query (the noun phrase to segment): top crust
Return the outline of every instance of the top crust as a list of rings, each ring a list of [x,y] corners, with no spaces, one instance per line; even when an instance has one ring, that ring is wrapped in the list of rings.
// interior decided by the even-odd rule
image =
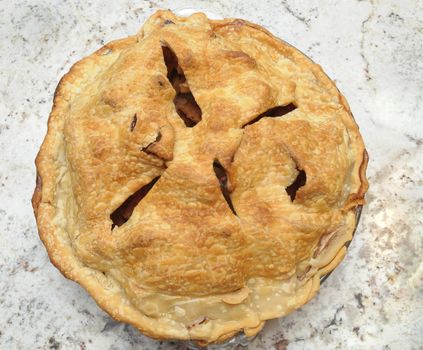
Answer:
[[[112,317],[131,324],[153,338],[195,339],[204,344],[223,340],[240,331],[252,336],[261,329],[265,320],[285,315],[310,300],[318,290],[320,277],[335,268],[345,255],[345,243],[350,240],[356,224],[355,208],[363,203],[368,186],[365,174],[368,159],[361,136],[345,99],[321,68],[296,49],[273,36],[260,26],[238,19],[210,20],[201,12],[184,19],[168,11],[157,11],[137,35],[110,43],[73,66],[60,82],[55,94],[46,137],[37,157],[37,185],[32,200],[41,238],[54,265],[67,277],[81,284]],[[168,47],[175,55],[191,92],[201,111],[201,120],[193,127],[187,127],[174,108],[175,91],[170,82],[162,47]],[[155,185],[134,209],[128,221],[112,230],[111,214],[132,194],[158,177]],[[218,163],[225,169],[233,212],[225,200],[212,166]],[[280,117],[264,117],[252,124],[262,113],[274,107],[293,105],[292,111]],[[292,199],[286,191],[302,170],[307,178]]]

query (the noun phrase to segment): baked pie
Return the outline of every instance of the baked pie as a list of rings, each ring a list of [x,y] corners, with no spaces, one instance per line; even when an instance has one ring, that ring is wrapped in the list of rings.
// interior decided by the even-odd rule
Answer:
[[[321,68],[292,46],[276,38],[262,27],[240,19],[210,20],[202,13],[180,18],[169,11],[159,11],[149,18],[137,35],[112,42],[74,65],[62,79],[56,91],[47,134],[36,160],[38,174],[33,205],[41,238],[54,265],[67,277],[81,284],[113,318],[133,325],[148,336],[163,339],[193,339],[203,344],[222,341],[241,331],[250,336],[260,331],[266,320],[283,316],[309,301],[318,291],[320,278],[335,268],[346,254],[345,243],[351,239],[356,222],[356,208],[362,205],[368,185],[365,174],[368,159],[362,139],[347,102]]]

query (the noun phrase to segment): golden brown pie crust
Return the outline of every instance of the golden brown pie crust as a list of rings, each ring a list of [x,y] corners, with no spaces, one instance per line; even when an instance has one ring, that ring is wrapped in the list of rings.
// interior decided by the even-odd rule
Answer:
[[[321,276],[333,270],[346,254],[345,243],[350,240],[356,223],[355,208],[363,203],[368,186],[365,174],[368,159],[362,139],[347,102],[321,68],[292,46],[276,38],[262,27],[240,19],[210,20],[201,12],[184,19],[168,11],[157,11],[145,24],[137,35],[111,42],[90,56],[75,64],[58,85],[45,139],[36,160],[37,183],[32,202],[40,234],[53,264],[67,277],[81,284],[114,319],[130,323],[150,337],[166,339],[195,339],[204,344],[224,340],[240,331],[252,336],[261,329],[266,320],[283,316],[304,304],[317,293]],[[163,46],[173,52],[187,81],[175,82],[184,93],[190,90],[201,111],[201,121],[197,113],[194,127],[187,126],[175,110],[178,106],[163,53]],[[125,223],[113,226],[111,214],[132,194],[156,178],[157,182],[136,207]],[[293,110],[281,117],[264,117],[252,124],[257,116],[274,107],[291,105]],[[302,170],[306,181],[291,198],[285,189],[295,182]],[[226,181],[233,207],[233,212],[222,194],[222,181]],[[217,164],[227,172],[220,184],[213,167]]]

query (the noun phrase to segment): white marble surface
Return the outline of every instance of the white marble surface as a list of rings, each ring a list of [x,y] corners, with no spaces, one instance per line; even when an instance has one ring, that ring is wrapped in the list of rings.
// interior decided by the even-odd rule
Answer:
[[[423,349],[423,343],[423,93],[423,1],[370,0],[286,1],[279,0],[205,1],[184,0],[172,1],[99,1],[23,0],[19,1],[0,1],[0,325],[0,349],[181,349],[177,344],[149,340],[129,326],[112,321],[77,284],[67,280],[51,265],[37,234],[30,201],[35,181],[33,160],[46,130],[46,123],[57,82],[73,63],[106,42],[135,33],[147,17],[158,8],[200,7],[227,17],[242,17],[264,25],[279,36],[301,49],[324,67],[347,97],[364,136],[371,159],[368,172],[371,187],[358,231],[346,259],[324,284],[317,298],[303,308],[283,319],[270,322],[249,349]]]

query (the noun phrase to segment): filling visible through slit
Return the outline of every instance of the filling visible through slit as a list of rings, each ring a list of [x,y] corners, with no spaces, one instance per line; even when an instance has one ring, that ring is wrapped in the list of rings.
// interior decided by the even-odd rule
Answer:
[[[254,124],[264,117],[279,117],[289,113],[293,111],[297,108],[293,103],[291,103],[285,106],[277,106],[270,109],[259,115],[255,118],[247,123],[243,125],[243,128],[248,125]]]
[[[148,193],[153,187],[160,177],[160,175],[152,180],[126,199],[110,216],[113,223],[111,229],[113,230],[116,226],[120,226],[124,224],[124,223],[128,221],[132,214],[134,209],[138,204]]]
[[[292,202],[295,200],[296,194],[300,187],[304,186],[306,183],[306,174],[304,170],[296,168],[299,171],[297,176],[293,183],[287,187],[285,189],[287,193],[290,197]]]
[[[162,46],[163,57],[167,68],[167,77],[174,89],[176,93],[174,100],[175,109],[180,117],[184,122],[187,127],[192,127],[202,120],[202,112],[195,100],[191,92],[183,71],[178,63],[178,59],[174,52],[168,46]]]
[[[223,196],[229,207],[235,216],[236,215],[237,215],[232,202],[227,184],[228,183],[228,179],[226,171],[223,166],[222,166],[218,160],[213,161],[213,168],[216,176],[220,184],[220,188]]]

